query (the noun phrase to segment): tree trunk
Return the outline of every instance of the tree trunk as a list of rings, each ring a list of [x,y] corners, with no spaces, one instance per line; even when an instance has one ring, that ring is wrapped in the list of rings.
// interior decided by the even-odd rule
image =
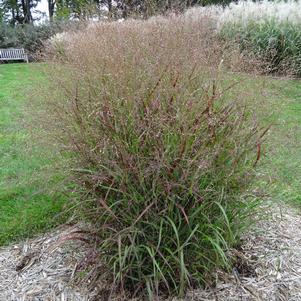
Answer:
[[[53,21],[54,11],[55,5],[55,1],[53,0],[48,0],[48,7],[49,19],[51,23]]]
[[[30,0],[22,0],[21,2],[24,18],[24,23],[28,23],[26,24],[32,23],[33,19],[32,20],[31,9],[30,4],[31,6]]]

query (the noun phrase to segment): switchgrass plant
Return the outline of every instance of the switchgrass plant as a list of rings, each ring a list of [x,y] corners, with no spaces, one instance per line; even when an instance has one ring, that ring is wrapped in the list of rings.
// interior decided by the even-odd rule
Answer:
[[[51,87],[45,91],[48,105],[47,112],[44,117],[59,142],[62,150],[68,152],[73,163],[73,177],[82,193],[82,200],[77,206],[81,216],[92,223],[98,236],[97,245],[101,255],[101,262],[112,277],[115,288],[130,291],[133,295],[146,291],[151,300],[162,292],[183,295],[187,288],[209,282],[212,268],[230,266],[228,250],[238,242],[240,231],[249,224],[256,203],[248,190],[254,176],[254,168],[260,157],[261,141],[264,131],[258,127],[257,123],[243,98],[230,97],[228,92],[234,84],[223,80],[221,61],[223,57],[222,47],[214,37],[211,20],[172,16],[168,18],[158,17],[143,21],[128,20],[122,23],[104,23],[71,35],[66,43],[60,45],[59,51],[54,47],[48,50],[49,60],[47,67]]]
[[[223,12],[218,18],[218,30],[221,36],[226,39],[235,41],[240,47],[241,52],[254,55],[261,63],[262,71],[269,73],[288,74],[297,76],[301,75],[301,2],[299,1],[262,1],[258,2],[246,1],[241,1],[235,4],[232,4],[227,8]]]

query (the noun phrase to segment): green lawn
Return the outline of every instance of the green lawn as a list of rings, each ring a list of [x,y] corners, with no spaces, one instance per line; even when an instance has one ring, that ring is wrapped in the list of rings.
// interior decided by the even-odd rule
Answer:
[[[6,244],[11,241],[26,237],[30,237],[34,234],[50,228],[64,220],[62,215],[57,216],[62,210],[66,197],[53,188],[60,182],[61,178],[58,174],[49,174],[50,168],[55,159],[52,153],[36,145],[33,140],[27,127],[25,110],[28,92],[27,88],[33,85],[35,80],[44,80],[31,65],[23,64],[2,64],[0,67],[0,245]]]
[[[261,169],[263,174],[268,177],[273,198],[290,202],[294,204],[301,205],[301,80],[273,80],[271,83],[271,90],[275,94],[271,99],[270,107],[274,107],[274,113],[270,120],[274,123],[268,138],[269,151],[266,156]]]
[[[264,153],[258,173],[258,179],[262,181],[264,190],[268,191],[273,201],[284,201],[292,204],[301,205],[301,110],[301,80],[268,79],[259,78],[259,80],[265,83],[265,89],[261,93],[265,94],[257,97],[256,105],[261,121],[272,124],[272,126],[266,138],[267,140],[264,145]]]
[[[30,121],[29,115],[24,113],[28,105],[28,89],[38,82],[42,84],[44,79],[33,65],[21,64],[6,64],[0,66],[0,245],[6,244],[14,240],[25,238],[46,230],[64,221],[67,216],[60,214],[68,196],[64,195],[57,187],[64,177],[52,169],[53,165],[63,159],[47,147],[38,146],[33,140],[27,126]],[[285,200],[301,204],[301,82],[293,80],[284,80],[261,77],[231,75],[231,79],[235,78],[244,81],[231,92],[237,95],[243,93],[250,104],[254,106],[260,120],[266,124],[273,123],[273,127],[270,131],[263,149],[265,154],[258,170],[258,177],[257,186],[267,191],[274,200]]]
[[[248,105],[252,107],[256,114],[258,122],[264,126],[272,126],[265,137],[265,141],[262,145],[261,159],[258,165],[258,174],[254,189],[259,190],[268,196],[274,201],[284,201],[296,205],[301,205],[301,80],[265,77],[266,76],[238,75],[230,74],[231,81],[236,80],[240,83],[232,89],[231,93],[240,101],[247,100]]]

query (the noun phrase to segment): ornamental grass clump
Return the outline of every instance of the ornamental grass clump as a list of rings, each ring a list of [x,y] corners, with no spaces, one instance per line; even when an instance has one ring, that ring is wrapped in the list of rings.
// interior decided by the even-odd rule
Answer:
[[[254,176],[253,170],[260,156],[261,133],[243,98],[239,101],[229,90],[232,85],[223,81],[221,62],[222,49],[210,29],[212,25],[208,19],[189,19],[181,16],[151,18],[147,21],[126,21],[122,23],[105,23],[72,35],[62,52],[49,49],[50,62],[47,68],[53,85],[48,96],[48,122],[49,115],[62,149],[72,153],[69,157],[73,165],[73,175],[82,194],[82,199],[78,207],[82,215],[92,223],[97,234],[101,261],[112,278],[116,288],[129,291],[133,294],[147,292],[151,299],[162,292],[183,295],[186,289],[208,282],[212,269],[218,267],[229,267],[228,251],[237,241],[241,228],[247,226],[254,202],[245,196]]]
[[[301,1],[262,1],[258,2],[248,1],[241,1],[231,5],[225,9],[218,19],[218,30],[221,36],[227,40],[231,40],[239,44],[242,53],[254,55],[261,63],[261,69],[266,73],[270,73],[287,74],[301,77]]]

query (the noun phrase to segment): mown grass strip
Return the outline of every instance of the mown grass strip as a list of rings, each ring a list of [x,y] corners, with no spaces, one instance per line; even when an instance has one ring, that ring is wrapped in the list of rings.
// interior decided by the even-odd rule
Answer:
[[[61,180],[61,176],[57,174],[45,178],[42,174],[49,169],[54,159],[52,155],[40,147],[34,145],[28,129],[24,125],[26,122],[26,114],[24,114],[24,109],[27,99],[26,94],[29,87],[34,85],[33,76],[34,75],[35,80],[44,80],[31,65],[21,64],[4,64],[0,66],[0,246],[15,240],[28,237],[51,228],[64,220],[62,215],[58,216],[64,205],[66,198],[62,193],[51,189],[55,184]]]

